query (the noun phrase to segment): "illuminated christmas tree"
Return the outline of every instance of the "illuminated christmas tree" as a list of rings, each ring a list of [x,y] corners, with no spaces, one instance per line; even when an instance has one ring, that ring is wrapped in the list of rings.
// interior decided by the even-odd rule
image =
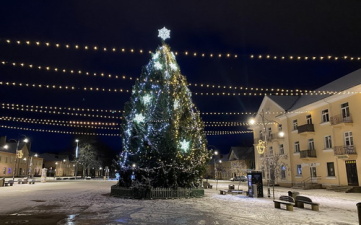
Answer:
[[[133,87],[130,101],[125,104],[122,127],[122,139],[123,149],[120,162],[121,170],[119,186],[128,187],[140,186],[148,188],[161,187],[169,188],[186,187],[195,187],[197,181],[203,174],[210,155],[207,149],[207,142],[204,130],[204,124],[200,117],[200,113],[192,102],[191,93],[187,86],[186,78],[181,73],[174,54],[164,40],[169,37],[169,30],[161,28],[158,35],[163,39],[162,46],[158,47],[149,63],[144,68],[139,79]]]

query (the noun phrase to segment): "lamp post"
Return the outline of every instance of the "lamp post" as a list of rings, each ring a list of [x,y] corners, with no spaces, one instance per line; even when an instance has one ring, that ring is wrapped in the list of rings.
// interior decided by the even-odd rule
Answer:
[[[76,144],[75,157],[75,171],[74,173],[75,177],[75,181],[77,178],[77,168],[78,170],[77,166],[78,160],[79,144],[79,139],[77,139],[75,140]]]
[[[55,167],[54,172],[55,170],[54,177],[55,178],[56,178],[57,172],[57,168],[58,162],[55,162]]]
[[[14,182],[16,168],[17,162],[18,160],[16,159],[21,158],[22,158],[23,154],[21,150],[19,150],[20,140],[19,138],[17,141],[17,145],[15,150],[16,152],[14,163],[13,176],[13,180]],[[29,140],[28,139],[25,135],[21,135],[25,137],[22,141],[22,142],[27,143],[28,143]]]
[[[217,174],[216,169],[217,171],[216,166],[216,156],[218,155],[218,151],[214,151],[214,178],[216,181],[216,191],[217,189],[217,182],[218,184],[217,179]]]
[[[264,132],[264,140],[259,140],[259,141],[256,147],[259,154],[264,154],[267,149],[267,141],[269,138],[267,132],[267,125],[266,121],[274,123],[279,124],[278,122],[274,121],[270,121],[265,118],[265,114],[263,110],[262,111],[259,115],[261,118],[261,123],[263,127],[262,129]],[[267,169],[268,169],[268,196],[270,199],[270,182],[273,181],[272,183],[273,193],[273,199],[275,199],[274,190],[274,185],[275,179],[271,180],[271,162],[274,158],[273,152],[267,151],[267,155],[265,156]],[[254,126],[256,122],[254,118],[253,118],[249,120],[249,124]],[[278,134],[279,137],[284,137],[285,133],[283,131],[279,131]],[[275,162],[272,162],[273,167],[275,167],[274,166]],[[273,170],[275,173],[274,169]]]
[[[33,157],[38,157],[37,153],[36,155],[35,153],[34,155],[30,157],[29,170],[29,175],[28,173],[29,178],[31,178],[32,180],[33,176],[32,170],[33,164]]]

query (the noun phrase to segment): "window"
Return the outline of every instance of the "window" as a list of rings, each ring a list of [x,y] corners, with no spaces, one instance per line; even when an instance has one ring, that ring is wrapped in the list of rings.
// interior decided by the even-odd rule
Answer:
[[[324,110],[322,112],[322,121],[323,123],[328,122],[329,122],[329,114],[328,109]]]
[[[281,179],[286,179],[286,168],[283,164],[281,167],[281,170],[279,171],[281,171],[280,175]]]
[[[269,154],[267,155],[273,155],[273,147],[271,145],[269,148]]]
[[[262,141],[263,137],[263,133],[261,129],[259,132],[259,137]]]
[[[299,163],[297,166],[296,164],[296,172],[297,174],[295,175],[300,176],[302,175],[302,167]]]
[[[278,124],[278,130],[279,132],[282,131],[282,124]]]
[[[293,130],[297,130],[298,125],[297,120],[293,120]]]
[[[8,157],[5,157],[5,163],[8,163]]]
[[[307,115],[306,118],[307,124],[312,124],[312,119],[311,115]]]
[[[272,129],[270,126],[268,129],[267,137],[268,135],[267,139],[270,140],[272,139]]]
[[[294,143],[295,153],[301,152],[300,151],[300,146],[298,141]]]
[[[327,172],[328,176],[335,176],[334,166],[334,162],[327,162]]]
[[[345,103],[341,104],[341,106],[342,118],[346,118],[350,117],[350,114],[349,107],[348,103]]]
[[[280,144],[279,147],[279,154],[282,155],[284,154],[284,148],[283,144]]]
[[[331,136],[326,136],[324,140],[325,140],[325,149],[331,149],[332,147],[332,141]]]
[[[308,150],[315,150],[314,143],[314,139],[309,139],[308,142]]]
[[[345,132],[344,135],[345,146],[353,146],[353,139],[352,132],[348,131],[350,132]]]

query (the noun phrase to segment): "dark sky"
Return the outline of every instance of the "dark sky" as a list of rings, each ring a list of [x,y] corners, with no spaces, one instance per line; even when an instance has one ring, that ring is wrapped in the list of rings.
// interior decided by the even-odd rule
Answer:
[[[302,89],[314,89],[351,72],[361,67],[361,61],[353,60],[283,60],[251,59],[249,55],[306,56],[348,56],[361,57],[361,1],[246,1],[242,0],[152,1],[147,0],[129,1],[14,1],[2,1],[0,9],[0,61],[13,62],[23,62],[29,64],[96,72],[101,72],[139,77],[142,67],[151,59],[149,54],[130,53],[129,49],[152,51],[161,43],[157,31],[164,26],[171,30],[171,38],[166,41],[174,51],[181,52],[216,54],[237,54],[238,58],[198,57],[178,55],[177,60],[182,72],[190,83],[206,83],[219,85],[267,88]],[[124,102],[129,99],[129,94],[37,89],[32,88],[0,86],[0,103],[51,106],[122,110]],[[8,64],[0,66],[0,81],[49,84],[131,89],[133,81],[105,79],[11,66]],[[194,101],[201,112],[256,112],[263,97],[229,97],[193,96]],[[32,148],[33,152],[60,151],[73,146],[76,135],[59,134],[0,128],[0,135],[17,139],[22,133],[32,138]],[[74,117],[44,113],[25,112],[1,108],[1,116],[13,117],[88,121],[121,122],[113,119],[95,119],[87,117]],[[208,136],[209,144],[218,147],[224,152],[229,150],[230,146],[249,144],[252,137],[248,135],[230,135]],[[1,119],[0,125],[53,130],[75,131],[71,128],[27,123],[11,122]],[[125,47],[126,53],[119,52],[67,49],[65,47],[55,48],[54,43],[85,46],[85,45],[120,49]],[[203,121],[247,121],[247,116],[203,116]],[[100,137],[117,151],[121,148],[120,137]],[[246,127],[206,127],[206,130],[244,130]],[[218,89],[198,89],[190,87],[193,92],[218,92]],[[54,46],[47,47],[43,44],[39,47],[34,44],[35,41],[48,42]],[[101,133],[117,133],[117,131],[97,130]],[[27,40],[33,43],[29,46],[23,43]],[[20,40],[23,45],[16,44],[15,40]],[[7,39],[13,40],[11,44],[6,43]]]

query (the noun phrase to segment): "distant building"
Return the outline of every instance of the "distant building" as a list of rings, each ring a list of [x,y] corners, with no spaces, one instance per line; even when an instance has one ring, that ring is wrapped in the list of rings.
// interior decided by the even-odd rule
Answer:
[[[74,176],[75,174],[75,162],[69,160],[69,156],[66,154],[46,153],[40,155],[44,160],[44,166],[47,170],[47,176],[55,177],[66,176]]]
[[[20,140],[12,140],[14,139],[7,140],[5,135],[4,137],[0,137],[0,177],[25,177],[40,176],[43,163],[43,159],[36,154],[30,151],[31,142],[25,143]]]
[[[259,108],[256,119],[257,123],[251,127],[254,134],[256,169],[263,171],[264,178],[285,186],[300,185],[312,187],[317,185],[328,186],[334,185],[339,186],[345,185],[352,186],[359,186],[361,179],[361,156],[359,152],[361,147],[361,96],[361,68],[306,95],[300,96],[265,96]],[[259,141],[266,141],[264,148],[260,148]],[[279,130],[284,132],[284,137],[278,137]]]
[[[248,171],[254,169],[254,152],[253,147],[231,147],[229,154],[221,154],[213,155],[213,157],[207,166],[207,169],[205,178],[213,179],[226,180],[237,176],[246,175]]]

